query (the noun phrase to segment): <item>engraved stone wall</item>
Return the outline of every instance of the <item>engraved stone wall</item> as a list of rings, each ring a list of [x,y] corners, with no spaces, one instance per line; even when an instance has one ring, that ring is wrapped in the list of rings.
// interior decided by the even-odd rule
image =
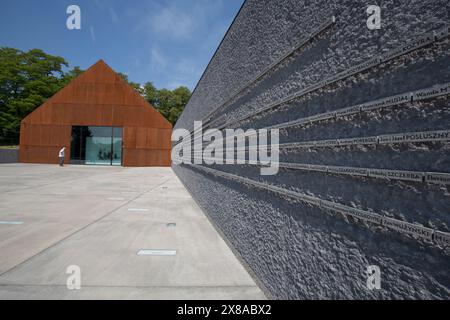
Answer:
[[[261,163],[173,165],[175,171],[200,205],[259,280],[270,297],[286,299],[331,298],[369,299],[424,298],[450,299],[450,5],[447,0],[417,1],[382,1],[382,30],[369,30],[366,26],[368,2],[359,0],[280,0],[247,0],[209,65],[175,128],[184,128],[193,132],[194,121],[204,120],[205,128],[280,129],[280,170],[276,176],[260,175]],[[381,290],[368,290],[366,271],[369,265],[378,265],[381,271]]]

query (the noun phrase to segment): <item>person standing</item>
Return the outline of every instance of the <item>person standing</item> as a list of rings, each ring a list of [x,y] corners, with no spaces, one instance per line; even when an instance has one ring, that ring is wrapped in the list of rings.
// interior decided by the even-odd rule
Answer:
[[[63,147],[64,148],[60,149],[59,154],[59,164],[60,166],[64,166],[65,153],[65,149],[67,148]]]

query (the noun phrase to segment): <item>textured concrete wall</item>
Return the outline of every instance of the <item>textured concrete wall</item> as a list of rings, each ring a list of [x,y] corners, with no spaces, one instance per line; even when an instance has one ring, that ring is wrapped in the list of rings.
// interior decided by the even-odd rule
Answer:
[[[363,224],[325,213],[322,209],[237,182],[215,176],[188,165],[178,165],[173,168],[193,195],[274,298],[450,298],[450,253],[448,249],[395,233],[378,226]],[[215,117],[224,115],[227,121],[238,119],[300,90],[378,55],[394,49],[428,32],[442,28],[450,21],[450,3],[446,0],[420,1],[382,1],[382,30],[370,31],[366,26],[366,8],[373,2],[342,0],[329,1],[269,0],[247,0],[199,83],[189,103],[175,128],[193,128],[193,120],[201,120],[212,110],[223,105]],[[281,169],[276,176],[260,176],[258,167],[246,165],[213,165],[215,169],[361,209],[446,232],[450,232],[450,186],[329,174],[319,172]],[[411,52],[301,97],[272,110],[233,124],[241,128],[260,128],[435,85],[450,82],[450,44],[448,36],[442,41]],[[282,130],[280,138],[281,143],[411,132],[450,129],[450,100],[448,94],[440,97],[389,108]],[[346,148],[295,149],[281,152],[280,161],[301,163],[419,171],[450,172],[450,144],[446,141],[375,146],[359,145]],[[336,16],[336,23],[297,51],[285,61],[230,101],[229,97],[292,46],[303,36],[314,31],[332,15]],[[381,270],[382,290],[367,290],[365,269],[369,265],[378,265]]]
[[[19,150],[15,149],[0,149],[0,163],[17,163],[18,161],[18,156]]]

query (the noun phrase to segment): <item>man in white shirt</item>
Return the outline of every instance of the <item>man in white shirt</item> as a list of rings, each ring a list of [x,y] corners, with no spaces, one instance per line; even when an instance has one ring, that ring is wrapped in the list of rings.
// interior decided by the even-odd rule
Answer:
[[[65,149],[67,148],[63,147],[64,148],[60,149],[59,154],[59,162],[60,166],[64,166],[65,153]]]

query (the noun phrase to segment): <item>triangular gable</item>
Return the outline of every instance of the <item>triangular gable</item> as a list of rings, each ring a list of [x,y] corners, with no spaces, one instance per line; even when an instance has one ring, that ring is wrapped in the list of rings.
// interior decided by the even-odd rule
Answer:
[[[169,129],[173,126],[118,74],[101,59],[97,62],[63,88],[52,97],[25,118],[23,119],[22,123],[51,123],[55,124],[71,120],[63,117],[65,112],[73,108],[75,113],[80,113],[79,117],[84,116],[87,123],[90,117],[104,117],[106,122],[114,121],[115,122],[128,122],[124,117],[138,117],[142,119],[130,119],[143,126],[163,128]],[[137,113],[133,111],[136,107],[146,108],[141,112]],[[95,113],[101,113],[103,110],[108,110],[104,115],[93,114]],[[113,112],[109,111],[112,106]]]

